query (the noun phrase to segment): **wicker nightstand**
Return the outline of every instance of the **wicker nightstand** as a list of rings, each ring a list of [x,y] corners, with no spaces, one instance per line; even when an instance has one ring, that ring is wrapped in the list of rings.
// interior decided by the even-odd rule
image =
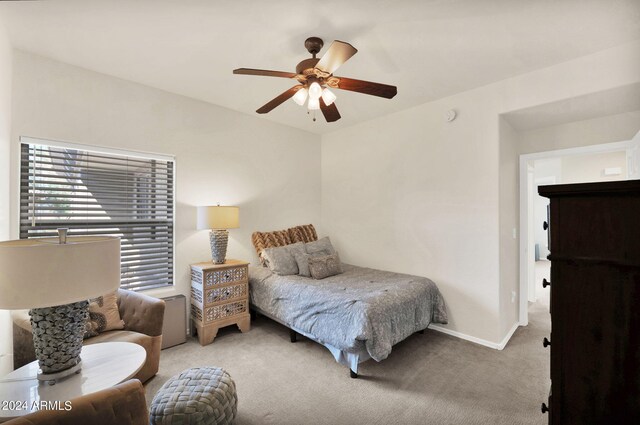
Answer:
[[[214,264],[210,261],[191,265],[191,307],[192,331],[197,332],[198,338],[202,346],[212,343],[216,336],[219,328],[236,324],[243,333],[250,331],[250,319],[248,303],[249,290],[248,285],[248,262],[228,259],[224,264]]]

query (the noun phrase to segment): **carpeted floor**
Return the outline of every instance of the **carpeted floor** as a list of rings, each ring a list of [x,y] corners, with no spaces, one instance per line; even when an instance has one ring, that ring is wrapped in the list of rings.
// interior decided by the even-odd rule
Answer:
[[[389,358],[379,363],[371,360],[360,365],[359,379],[350,379],[348,369],[338,364],[324,347],[302,337],[294,344],[290,343],[288,329],[263,317],[252,323],[252,331],[242,335],[235,326],[222,329],[213,344],[201,347],[195,339],[162,352],[159,374],[146,385],[148,402],[169,377],[189,367],[212,365],[225,368],[236,382],[239,399],[237,425],[256,424],[332,424],[479,424],[484,425],[507,424],[542,424],[549,419],[539,411],[541,403],[546,400],[549,389],[549,351],[542,346],[542,338],[549,335],[550,319],[546,306],[536,303],[531,305],[529,326],[518,329],[504,350],[498,351],[437,332],[429,330],[422,335],[416,334],[395,346]]]

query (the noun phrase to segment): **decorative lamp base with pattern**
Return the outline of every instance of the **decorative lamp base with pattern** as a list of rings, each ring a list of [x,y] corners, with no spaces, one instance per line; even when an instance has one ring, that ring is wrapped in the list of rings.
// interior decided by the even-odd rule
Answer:
[[[225,262],[228,243],[228,238],[229,232],[224,229],[212,229],[209,235],[210,239],[210,244],[212,256],[212,262],[215,264],[224,264]]]
[[[82,349],[83,337],[85,330],[85,323],[89,316],[88,309],[88,301],[81,301],[70,304],[40,308],[34,308],[29,310],[33,332],[33,339],[36,357],[40,368],[37,378],[42,381],[46,381],[50,384],[55,384],[56,380],[80,371],[81,363],[80,354]]]
[[[10,310],[29,309],[35,353],[40,369],[37,378],[50,384],[80,370],[82,345],[86,321],[89,315],[87,300],[119,289],[121,279],[120,268],[120,238],[107,236],[81,236],[67,237],[67,229],[59,229],[59,238],[36,238],[0,242],[0,308]]]

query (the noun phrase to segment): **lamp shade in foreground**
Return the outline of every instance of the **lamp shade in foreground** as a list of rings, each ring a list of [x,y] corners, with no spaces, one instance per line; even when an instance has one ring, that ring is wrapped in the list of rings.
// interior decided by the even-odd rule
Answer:
[[[50,307],[66,304],[101,296],[118,289],[120,285],[120,240],[116,237],[99,237],[68,237],[66,244],[60,244],[58,238],[29,239],[0,242],[0,309],[16,309]]]

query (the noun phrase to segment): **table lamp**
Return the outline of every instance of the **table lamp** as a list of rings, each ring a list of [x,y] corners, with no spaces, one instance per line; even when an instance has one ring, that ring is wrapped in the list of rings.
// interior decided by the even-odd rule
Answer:
[[[197,230],[207,229],[211,229],[209,236],[212,255],[212,260],[214,264],[223,264],[225,260],[228,242],[228,229],[239,227],[239,208],[234,206],[206,206],[198,207],[197,212]]]
[[[37,379],[54,384],[56,380],[80,371],[81,365],[80,355],[88,312],[88,300],[117,290],[120,285],[120,242],[118,237],[96,236],[66,237],[66,229],[58,229],[59,237],[15,240],[0,242],[0,309],[20,309],[29,308],[36,356],[40,369]]]

